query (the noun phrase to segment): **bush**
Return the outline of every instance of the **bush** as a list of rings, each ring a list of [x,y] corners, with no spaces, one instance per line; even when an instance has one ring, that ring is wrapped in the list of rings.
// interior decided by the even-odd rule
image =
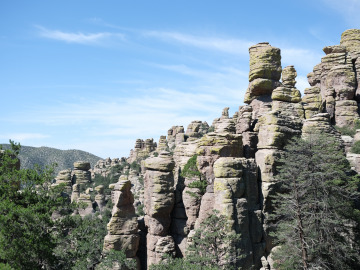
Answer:
[[[360,129],[360,120],[355,120],[354,123],[353,127],[349,126],[339,127],[335,126],[336,129],[343,135],[354,137],[355,134],[357,129]]]
[[[201,182],[201,174],[197,167],[197,155],[194,155],[194,156],[190,158],[184,167],[184,169],[182,170],[180,175],[183,177],[198,177],[200,180]]]
[[[360,154],[360,141],[356,141],[351,148],[350,152],[357,154]]]
[[[195,181],[189,184],[188,187],[191,188],[198,188],[200,191],[201,195],[205,194],[207,186],[207,181],[205,180],[201,180],[199,181]]]

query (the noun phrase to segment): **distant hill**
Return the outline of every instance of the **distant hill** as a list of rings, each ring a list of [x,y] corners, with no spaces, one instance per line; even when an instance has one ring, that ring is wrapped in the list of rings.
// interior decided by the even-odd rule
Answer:
[[[39,147],[23,146],[22,144],[21,149],[19,156],[21,163],[21,168],[32,168],[36,163],[42,167],[55,163],[59,164],[55,169],[56,174],[61,170],[69,168],[73,168],[73,163],[76,161],[86,161],[90,162],[92,169],[96,162],[102,158],[87,152],[79,150],[62,150],[54,148],[46,147]],[[2,144],[3,149],[7,149],[11,146],[8,144]]]

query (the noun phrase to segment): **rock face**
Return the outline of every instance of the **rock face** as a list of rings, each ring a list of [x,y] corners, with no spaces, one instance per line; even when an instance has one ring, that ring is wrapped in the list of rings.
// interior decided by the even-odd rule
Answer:
[[[186,251],[194,231],[199,228],[208,215],[215,209],[225,216],[235,232],[241,235],[240,241],[232,244],[241,249],[242,256],[236,266],[242,269],[274,269],[273,251],[277,248],[271,236],[276,220],[271,219],[274,208],[273,195],[280,190],[276,176],[278,172],[280,157],[289,141],[295,137],[308,138],[319,132],[334,137],[348,149],[360,135],[354,139],[341,135],[333,126],[352,126],[359,118],[357,103],[360,99],[359,80],[360,60],[360,30],[353,29],[343,32],[340,45],[328,46],[323,49],[326,54],[308,75],[309,88],[305,89],[303,98],[296,86],[297,73],[294,66],[281,67],[280,49],[273,47],[268,43],[259,43],[249,48],[250,62],[249,84],[244,99],[246,105],[240,106],[234,117],[229,117],[229,108],[225,107],[219,117],[212,122],[213,132],[209,132],[209,127],[206,122],[194,121],[189,124],[185,133],[183,126],[173,126],[168,132],[168,136],[160,138],[157,158],[153,155],[142,163],[145,171],[144,188],[144,206],[145,214],[142,233],[147,229],[146,244],[147,262],[142,267],[147,268],[152,264],[160,262],[164,254],[181,257],[186,255]],[[194,183],[199,182],[200,176],[184,176],[183,171],[188,161],[195,156],[196,160],[196,167],[201,176],[201,181],[206,181],[206,191],[194,186]],[[143,141],[138,140],[130,160],[142,155],[141,151],[153,149]],[[360,155],[347,154],[354,169],[360,172]]]
[[[134,200],[131,191],[131,183],[125,176],[121,176],[118,183],[115,184],[112,193],[112,201],[114,205],[112,212],[112,216],[107,226],[108,233],[105,237],[104,242],[104,252],[108,251],[112,249],[117,250],[121,250],[125,252],[127,258],[135,258],[138,249],[140,237],[138,233],[138,224],[133,203]]]
[[[148,228],[147,243],[147,265],[149,265],[160,262],[165,253],[174,255],[175,251],[175,244],[173,238],[168,235],[171,220],[170,215],[174,205],[174,178],[172,170],[174,169],[175,163],[169,152],[161,152],[158,157],[153,157],[145,160],[145,167],[146,169],[144,187],[145,185],[144,203],[145,209],[145,224]]]
[[[271,95],[273,89],[279,86],[279,80],[281,76],[281,60],[280,49],[273,47],[266,42],[264,42],[255,45],[249,48],[250,59],[249,85],[246,93],[244,102],[249,104],[255,99],[262,96]]]
[[[359,80],[357,74],[360,69],[358,58],[360,54],[360,47],[359,43],[360,31],[357,29],[351,29],[344,32],[341,37],[340,45],[328,46],[323,49],[326,54],[321,60],[321,63],[314,67],[314,71],[308,74],[308,80],[311,88],[305,90],[305,96],[303,100],[308,104],[304,105],[306,118],[310,118],[312,115],[323,112],[327,112],[330,116],[331,123],[341,127],[348,126],[352,126],[356,120],[360,120],[357,111],[358,105],[356,100],[359,100]]]
[[[130,157],[128,158],[128,162],[131,163],[139,159],[142,159],[150,155],[150,153],[156,150],[157,146],[156,142],[153,141],[153,139],[146,139],[145,141],[141,139],[137,139],[135,145],[134,149],[130,151]]]

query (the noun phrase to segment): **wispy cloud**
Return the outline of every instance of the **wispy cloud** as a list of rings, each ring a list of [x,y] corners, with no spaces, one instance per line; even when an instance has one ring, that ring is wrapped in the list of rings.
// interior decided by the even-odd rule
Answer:
[[[123,40],[126,39],[124,35],[120,33],[101,32],[97,33],[88,33],[76,32],[78,33],[70,32],[66,32],[58,30],[51,30],[46,28],[42,26],[36,26],[39,30],[39,35],[42,37],[61,41],[69,43],[75,43],[87,45],[92,44],[99,44],[105,40],[111,38],[115,38]]]
[[[343,18],[347,22],[355,27],[358,27],[360,23],[360,18],[359,14],[360,6],[360,1],[358,0],[344,0],[340,1],[336,0],[322,0],[328,7],[334,10],[340,14]]]
[[[284,67],[288,65],[294,65],[297,70],[302,72],[307,73],[311,72],[316,64],[320,63],[323,53],[317,52],[312,51],[307,49],[291,48],[281,48],[282,62],[283,67]]]
[[[10,133],[6,134],[2,134],[0,137],[1,140],[8,140],[10,139],[18,142],[22,142],[28,140],[41,139],[48,138],[49,136],[44,134],[38,133]]]
[[[234,54],[239,54],[243,55],[248,53],[248,48],[255,43],[250,41],[237,39],[226,39],[215,37],[205,37],[186,34],[175,32],[150,31],[149,31],[144,32],[144,36],[152,37],[160,39],[167,41],[173,41],[178,42],[185,45],[192,46],[200,48],[219,51]]]

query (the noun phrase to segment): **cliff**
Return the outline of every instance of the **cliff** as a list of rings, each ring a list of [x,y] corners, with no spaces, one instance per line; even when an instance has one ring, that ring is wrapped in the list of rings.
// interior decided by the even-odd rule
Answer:
[[[308,75],[308,80],[311,87],[305,89],[303,98],[295,86],[297,73],[294,66],[281,67],[281,50],[265,42],[257,44],[249,48],[250,60],[249,85],[245,95],[244,104],[231,118],[228,113],[228,107],[223,110],[221,117],[215,119],[210,130],[206,122],[197,121],[191,122],[185,134],[183,126],[175,126],[170,129],[167,137],[162,136],[157,145],[151,140],[137,140],[135,147],[130,156],[130,162],[148,157],[142,164],[142,173],[144,180],[143,200],[145,213],[144,224],[140,229],[146,240],[140,240],[140,246],[147,246],[139,251],[139,256],[147,259],[141,263],[143,269],[161,261],[164,254],[180,257],[184,256],[194,230],[199,227],[203,220],[215,209],[225,216],[232,225],[231,230],[242,235],[240,239],[235,245],[241,247],[243,257],[236,264],[243,269],[274,269],[270,254],[275,245],[270,235],[274,222],[271,218],[273,207],[272,195],[276,193],[279,187],[275,178],[280,155],[288,141],[295,136],[307,137],[316,132],[325,133],[339,141],[348,150],[355,139],[342,136],[335,127],[353,127],[360,119],[358,109],[360,98],[360,30],[352,29],[344,32],[341,37],[340,45],[328,46],[323,49],[325,55]],[[204,194],[192,185],[196,180],[192,177],[184,177],[181,173],[189,159],[196,154],[196,166],[208,185]],[[355,170],[359,168],[359,156],[347,153]],[[133,249],[138,246],[132,243]],[[134,249],[130,257],[134,257]]]

